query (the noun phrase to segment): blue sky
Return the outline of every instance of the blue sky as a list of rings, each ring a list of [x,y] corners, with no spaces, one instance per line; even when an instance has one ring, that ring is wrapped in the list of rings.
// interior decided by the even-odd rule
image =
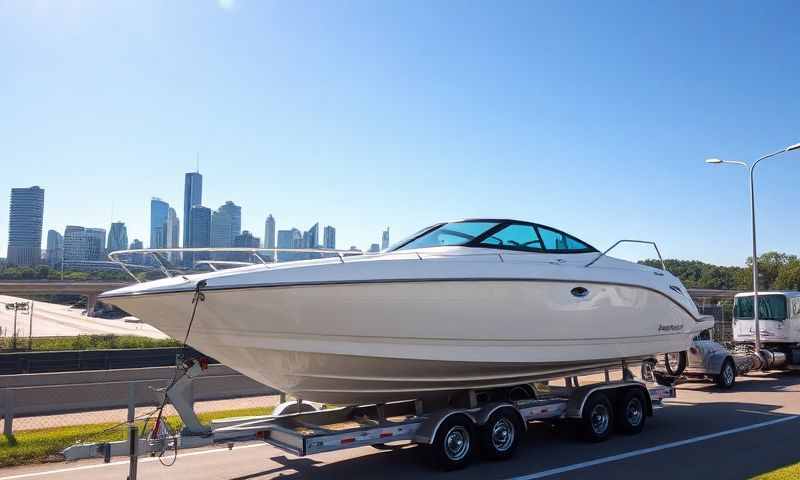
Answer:
[[[262,237],[264,217],[272,212],[281,228],[307,228],[317,221],[337,226],[338,247],[379,242],[381,229],[391,224],[393,240],[442,219],[493,215],[528,219],[559,227],[601,248],[620,238],[655,239],[665,256],[741,265],[750,250],[746,172],[742,168],[704,165],[707,156],[748,160],[800,140],[797,51],[800,35],[796,22],[800,6],[791,2],[477,2],[387,2],[159,1],[0,1],[0,191],[37,184],[45,188],[45,230],[72,224],[107,227],[112,218],[127,222],[130,236],[147,240],[149,197],[160,196],[182,213],[183,173],[194,169],[196,151],[204,178],[204,203],[214,209],[229,199],[243,206],[243,226]],[[793,207],[799,200],[800,152],[765,162],[757,171],[760,247],[799,253],[800,218]],[[7,238],[8,202],[0,202],[0,255],[4,255]]]

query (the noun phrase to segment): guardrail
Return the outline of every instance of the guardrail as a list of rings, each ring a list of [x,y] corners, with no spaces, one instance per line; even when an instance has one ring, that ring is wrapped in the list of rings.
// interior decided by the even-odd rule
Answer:
[[[160,397],[153,389],[165,387],[173,377],[176,367],[156,367],[152,368],[14,375],[0,376],[0,416],[4,421],[4,434],[10,436],[13,432],[14,417],[28,417],[124,408],[159,405]],[[280,393],[222,365],[211,365],[204,374],[196,378],[193,384],[193,400],[214,400],[263,395],[276,395]]]
[[[0,353],[0,375],[65,372],[93,370],[125,369],[151,367],[170,367],[176,365],[176,355],[181,354],[186,358],[200,357],[204,355],[191,348],[171,347],[161,347],[159,348],[53,351],[18,352],[10,353]],[[217,360],[209,359],[209,363],[216,364]]]

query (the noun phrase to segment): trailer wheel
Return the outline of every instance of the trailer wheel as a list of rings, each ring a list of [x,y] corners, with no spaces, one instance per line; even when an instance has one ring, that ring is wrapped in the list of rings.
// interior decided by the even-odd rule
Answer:
[[[474,448],[474,425],[471,419],[464,415],[453,415],[444,421],[439,427],[433,442],[428,446],[430,462],[437,468],[448,471],[464,468],[472,459]]]
[[[581,433],[584,439],[591,442],[600,442],[606,440],[611,434],[614,416],[611,403],[606,395],[602,392],[594,392],[587,400],[583,409],[581,424]]]
[[[719,375],[715,376],[714,380],[718,386],[724,389],[731,389],[735,385],[736,377],[736,368],[732,360],[729,358],[724,362]]]
[[[664,362],[667,373],[671,376],[676,377],[681,375],[687,366],[688,358],[686,351],[683,351],[664,354]]]
[[[503,408],[494,412],[483,426],[479,429],[478,436],[480,444],[481,453],[488,459],[497,460],[510,458],[514,453],[519,443],[524,427],[516,411],[510,408]]]
[[[616,424],[619,430],[626,434],[638,434],[643,430],[646,419],[646,398],[640,389],[636,388],[627,391],[620,399],[617,406],[616,417]]]

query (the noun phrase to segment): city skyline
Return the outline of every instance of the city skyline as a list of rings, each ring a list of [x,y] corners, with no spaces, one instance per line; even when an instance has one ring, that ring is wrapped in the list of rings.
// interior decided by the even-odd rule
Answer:
[[[9,238],[16,238],[16,245],[9,244],[9,250],[17,256],[6,260],[10,265],[29,266],[43,263],[51,266],[60,261],[77,263],[81,262],[104,261],[108,252],[127,249],[141,249],[140,241],[136,239],[129,245],[127,224],[120,220],[110,222],[109,229],[68,224],[64,228],[64,235],[53,229],[47,229],[46,245],[43,249],[44,189],[34,186],[29,188],[17,187],[11,189]],[[179,245],[178,240],[181,236],[180,219],[168,202],[154,196],[150,198],[148,248],[206,247],[293,248],[336,248],[336,228],[331,225],[324,226],[322,243],[319,238],[319,221],[306,231],[291,227],[291,242],[276,240],[276,236],[280,237],[275,218],[270,212],[265,219],[264,242],[242,227],[241,217],[242,207],[227,199],[216,211],[199,204],[192,205],[185,227],[194,229],[182,232],[186,237],[185,244]],[[184,197],[186,201],[193,203],[202,198],[202,175],[198,172],[185,173]],[[388,243],[388,227],[382,234],[382,244]],[[195,216],[201,220],[201,224],[194,225]],[[169,255],[174,260],[178,255]],[[204,260],[208,255],[200,255]]]

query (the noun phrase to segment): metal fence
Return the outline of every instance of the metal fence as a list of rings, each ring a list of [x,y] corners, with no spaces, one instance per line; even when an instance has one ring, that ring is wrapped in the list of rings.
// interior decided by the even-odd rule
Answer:
[[[724,304],[715,303],[717,304],[702,304],[696,305],[701,314],[714,316],[715,323],[712,332],[712,339],[720,343],[732,342],[733,338],[732,319],[731,315],[726,314],[726,309]]]

